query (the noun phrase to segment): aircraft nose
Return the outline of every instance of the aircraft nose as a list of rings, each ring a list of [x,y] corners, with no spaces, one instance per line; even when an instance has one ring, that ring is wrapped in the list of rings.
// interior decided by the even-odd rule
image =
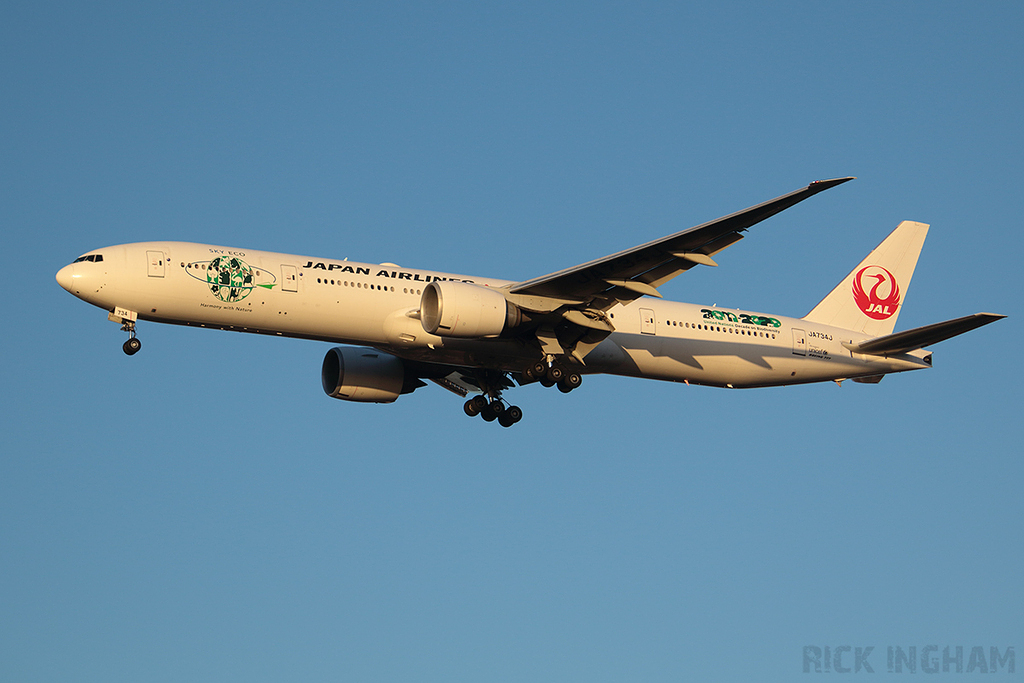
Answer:
[[[69,292],[71,292],[73,287],[75,264],[69,264],[59,270],[56,275],[56,280],[60,286]]]

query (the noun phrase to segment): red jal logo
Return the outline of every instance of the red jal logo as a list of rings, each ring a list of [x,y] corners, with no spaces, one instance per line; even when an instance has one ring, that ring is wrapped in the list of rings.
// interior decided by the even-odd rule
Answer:
[[[852,288],[854,299],[858,306],[868,317],[878,320],[887,319],[896,313],[900,302],[900,291],[894,276],[885,268],[878,266],[867,266],[856,273]],[[865,281],[870,288],[868,292],[865,288]]]

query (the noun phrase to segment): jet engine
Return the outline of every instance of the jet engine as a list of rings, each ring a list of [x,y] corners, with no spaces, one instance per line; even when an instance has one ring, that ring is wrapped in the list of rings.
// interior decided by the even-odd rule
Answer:
[[[519,325],[523,320],[523,315],[519,308],[508,302],[502,293],[494,289],[473,284],[453,281],[433,281],[423,291],[420,307],[421,323],[426,332],[446,337],[476,338],[498,335]]]
[[[402,359],[367,347],[336,347],[329,350],[324,359],[321,373],[322,385],[325,393],[334,398],[359,402],[389,403],[395,401],[399,395],[410,392],[425,383],[408,374]]]

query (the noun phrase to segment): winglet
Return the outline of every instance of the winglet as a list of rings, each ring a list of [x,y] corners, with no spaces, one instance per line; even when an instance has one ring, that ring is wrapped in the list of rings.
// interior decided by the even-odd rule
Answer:
[[[813,181],[808,186],[808,188],[817,192],[823,191],[855,179],[855,177],[846,177],[831,179]]]

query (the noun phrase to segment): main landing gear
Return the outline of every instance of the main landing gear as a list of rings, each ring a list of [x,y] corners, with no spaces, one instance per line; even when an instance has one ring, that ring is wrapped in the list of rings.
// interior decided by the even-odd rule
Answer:
[[[506,406],[500,398],[489,400],[487,396],[481,394],[467,400],[464,406],[465,413],[471,417],[480,416],[486,421],[491,422],[495,420],[503,427],[509,427],[519,422],[523,418],[523,413],[520,407],[514,405]]]
[[[578,372],[555,361],[548,363],[544,361],[536,361],[525,368],[523,374],[527,379],[539,381],[545,387],[557,386],[562,393],[568,393],[582,385],[582,377]]]
[[[512,405],[506,405],[501,396],[502,390],[514,385],[505,373],[493,371],[477,370],[475,375],[473,383],[480,388],[482,393],[471,398],[464,403],[464,412],[471,417],[479,416],[488,422],[498,421],[500,425],[507,428],[521,421],[523,414],[522,408]]]
[[[506,405],[501,396],[502,389],[513,386],[505,373],[483,371],[476,371],[475,383],[480,389],[482,393],[467,400],[464,405],[464,412],[471,417],[481,416],[485,421],[491,422],[496,420],[504,427],[509,427],[522,420],[523,412],[518,406]],[[561,392],[568,393],[582,385],[582,378],[573,365],[558,361],[554,356],[548,356],[547,360],[533,362],[522,371],[523,379],[518,380],[522,385],[536,380],[546,387],[557,386]]]

